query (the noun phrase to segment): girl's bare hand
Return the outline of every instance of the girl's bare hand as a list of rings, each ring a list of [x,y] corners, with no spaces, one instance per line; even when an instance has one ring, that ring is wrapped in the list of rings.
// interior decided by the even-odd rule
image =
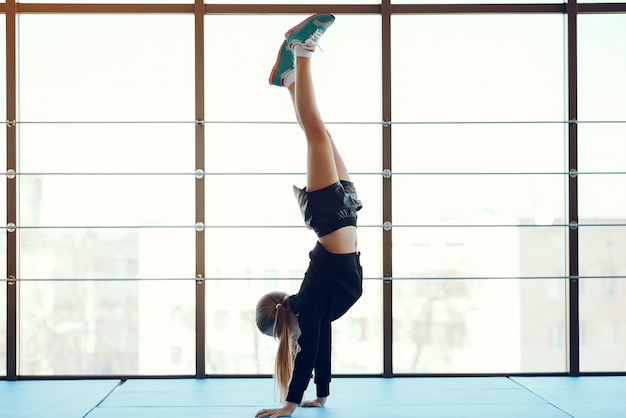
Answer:
[[[272,418],[287,417],[291,417],[296,408],[297,404],[290,402],[286,402],[285,407],[278,409],[265,409],[258,411],[255,417],[259,418],[263,418],[267,417]]]

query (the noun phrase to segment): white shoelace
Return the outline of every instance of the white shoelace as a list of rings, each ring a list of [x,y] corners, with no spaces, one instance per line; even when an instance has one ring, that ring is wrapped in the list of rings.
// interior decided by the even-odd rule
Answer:
[[[307,49],[313,51],[317,48],[321,48],[318,44],[319,40],[323,34],[325,32],[324,31],[318,28],[309,38],[305,40],[305,41],[302,45]]]

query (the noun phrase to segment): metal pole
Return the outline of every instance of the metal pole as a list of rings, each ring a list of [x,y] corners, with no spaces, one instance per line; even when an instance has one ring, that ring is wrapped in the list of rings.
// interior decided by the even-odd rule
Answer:
[[[383,259],[383,344],[383,377],[393,377],[393,314],[392,253],[392,160],[391,89],[391,38],[390,34],[391,26],[391,7],[390,0],[384,0],[381,5],[382,31],[382,112],[383,125],[382,130],[382,165],[387,175],[383,175],[382,183],[382,215],[384,224],[382,245]]]
[[[205,8],[202,0],[196,0],[194,7],[195,31],[195,116],[196,123],[195,132],[195,161],[197,173],[204,173],[205,167],[205,160],[204,155],[205,151],[204,142],[205,131],[204,122],[204,24]],[[196,228],[196,355],[196,378],[206,378],[206,371],[205,354],[206,350],[205,319],[206,312],[205,305],[205,228]],[[205,225],[205,184],[203,175],[197,175],[195,184],[196,216],[197,225]]]
[[[569,0],[567,4],[567,31],[568,59],[567,64],[568,80],[568,166],[570,175],[568,180],[569,198],[568,204],[569,222],[569,323],[569,375],[578,376],[580,372],[579,365],[579,289],[578,230],[578,193],[577,160],[577,124],[578,120],[577,111],[577,5],[576,0]]]
[[[6,5],[6,98],[7,102],[6,127],[6,168],[17,171],[17,156],[16,149],[17,131],[16,116],[17,112],[16,97],[16,5],[15,0],[7,0]],[[6,351],[7,355],[6,362],[7,380],[17,380],[17,247],[17,229],[6,227],[7,272],[7,320]],[[17,225],[17,176],[6,177],[7,185],[7,226],[10,224]]]

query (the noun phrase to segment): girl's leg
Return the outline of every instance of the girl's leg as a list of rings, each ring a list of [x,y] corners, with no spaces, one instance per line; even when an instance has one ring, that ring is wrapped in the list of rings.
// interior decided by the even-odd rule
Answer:
[[[316,101],[311,71],[310,58],[304,57],[295,57],[295,82],[289,87],[298,121],[305,134],[307,142],[307,188],[309,192],[321,189],[337,182],[340,178],[348,175],[344,164],[335,147],[321,117]],[[340,157],[336,160],[335,155]],[[339,167],[336,162],[340,162]]]
[[[346,166],[336,146],[328,129],[326,129],[326,134],[330,141],[332,147],[333,155],[335,162],[335,167],[337,171],[338,177],[341,180],[345,180],[350,181],[350,175]],[[295,99],[295,87],[293,83],[289,88],[289,90],[294,107],[296,110],[296,116],[299,124],[302,129],[304,129],[301,121],[297,112],[296,104]]]
[[[316,102],[311,72],[310,58],[302,57],[295,57],[295,82],[288,87],[293,101],[297,119],[306,136],[307,144],[307,188],[309,192],[321,189],[335,183],[339,180],[351,180],[345,164],[323,122]],[[320,243],[329,251],[335,253],[351,253],[356,251],[357,247],[356,227],[348,226],[337,230],[320,238]]]
[[[335,164],[339,179],[342,180],[350,181],[350,176],[346,166],[328,130],[326,132],[330,140],[333,151],[334,161],[335,159]]]

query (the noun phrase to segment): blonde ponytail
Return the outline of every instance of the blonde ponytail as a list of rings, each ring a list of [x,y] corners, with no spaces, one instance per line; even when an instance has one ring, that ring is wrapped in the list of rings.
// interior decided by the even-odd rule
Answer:
[[[274,338],[279,342],[275,363],[275,375],[280,401],[284,402],[287,396],[288,388],[291,378],[297,353],[300,350],[296,340],[292,338],[292,331],[289,326],[289,308],[283,303],[276,306],[276,318],[274,328]]]
[[[289,306],[289,294],[282,292],[272,292],[263,296],[257,304],[256,311],[256,323],[260,331],[267,335],[273,336],[278,343],[278,348],[275,361],[274,376],[276,384],[276,388],[281,402],[284,402],[287,396],[289,384],[291,379],[296,356],[299,351],[299,347],[296,340],[292,338],[293,331],[290,327],[290,315],[294,315]]]

